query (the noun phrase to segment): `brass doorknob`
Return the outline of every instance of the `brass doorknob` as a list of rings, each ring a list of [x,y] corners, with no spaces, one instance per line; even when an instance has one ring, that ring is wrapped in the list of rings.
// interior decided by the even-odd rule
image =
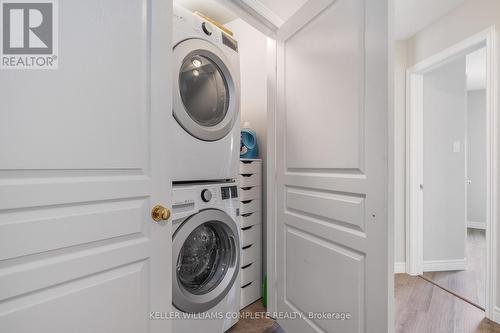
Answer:
[[[152,219],[157,222],[161,221],[162,220],[168,220],[170,217],[171,213],[169,209],[161,205],[157,205],[153,207],[151,213]]]

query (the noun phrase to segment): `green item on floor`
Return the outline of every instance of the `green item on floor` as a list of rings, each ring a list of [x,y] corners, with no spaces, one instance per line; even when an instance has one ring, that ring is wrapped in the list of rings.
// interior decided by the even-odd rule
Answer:
[[[264,275],[263,286],[263,303],[264,307],[267,307],[267,274]]]

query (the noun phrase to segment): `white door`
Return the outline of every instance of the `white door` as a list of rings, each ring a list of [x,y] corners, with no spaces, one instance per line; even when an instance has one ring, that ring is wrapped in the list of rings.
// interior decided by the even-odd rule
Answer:
[[[277,311],[305,312],[305,318],[279,321],[287,332],[387,332],[390,324],[388,307],[389,281],[389,248],[394,243],[388,236],[387,191],[388,167],[387,147],[389,85],[388,78],[388,0],[310,0],[280,28],[277,34],[277,148]],[[308,317],[308,312],[336,316],[339,320]]]
[[[171,1],[153,0],[65,0],[59,2],[59,68],[55,70],[0,70],[0,332],[83,332],[171,332],[168,320],[150,320],[150,311],[171,311],[171,232],[169,222],[155,223],[151,217],[151,209],[156,203],[170,208],[171,188],[168,135],[171,124]]]

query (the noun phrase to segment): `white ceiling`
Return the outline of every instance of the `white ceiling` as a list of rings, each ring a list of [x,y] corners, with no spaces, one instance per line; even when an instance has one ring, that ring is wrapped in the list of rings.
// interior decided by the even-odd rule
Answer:
[[[467,86],[467,90],[475,90],[486,89],[486,49],[485,47],[466,55],[466,68]]]
[[[197,11],[205,15],[222,24],[225,24],[237,18],[237,16],[232,12],[215,0],[174,0],[174,3],[178,4],[184,7],[193,12]]]
[[[450,12],[466,0],[395,0],[395,9],[394,7],[395,18],[394,27],[396,39],[401,40],[407,39]],[[275,25],[279,27],[285,21],[291,17],[307,0],[241,0]],[[237,18],[235,14],[222,5],[216,0],[175,0],[173,1],[192,11],[198,11],[223,24],[227,23]]]
[[[450,12],[463,2],[466,0],[394,0],[394,11],[395,15],[394,28],[396,39],[401,40],[407,39]]]

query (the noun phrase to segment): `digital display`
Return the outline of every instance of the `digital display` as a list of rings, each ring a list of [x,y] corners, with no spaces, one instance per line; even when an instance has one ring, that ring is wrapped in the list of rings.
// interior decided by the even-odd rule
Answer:
[[[230,199],[229,198],[231,197],[230,192],[230,188],[228,187],[223,187],[221,188],[221,192],[222,200]]]
[[[237,198],[238,196],[237,186],[228,186],[226,187],[221,187],[221,194],[222,200],[224,200],[232,198]]]
[[[236,198],[238,197],[237,188],[236,186],[232,186],[231,189],[231,196],[232,198]]]

